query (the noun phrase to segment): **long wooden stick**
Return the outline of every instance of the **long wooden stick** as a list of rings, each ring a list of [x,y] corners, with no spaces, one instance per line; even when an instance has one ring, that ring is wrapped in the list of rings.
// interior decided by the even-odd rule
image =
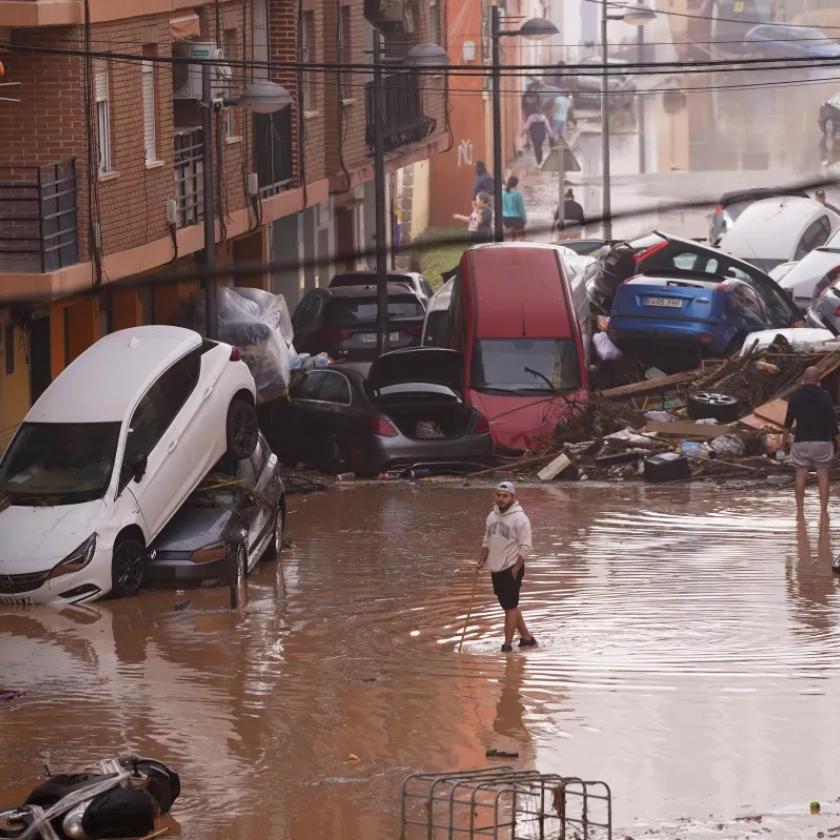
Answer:
[[[468,610],[459,644],[458,652],[461,653],[468,624],[470,619],[476,592],[480,569],[477,565],[476,568]]]

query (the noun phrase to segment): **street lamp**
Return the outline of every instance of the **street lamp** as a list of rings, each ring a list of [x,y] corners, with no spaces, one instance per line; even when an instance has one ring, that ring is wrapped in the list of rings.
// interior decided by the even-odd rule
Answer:
[[[606,0],[602,0],[601,35],[602,68],[601,89],[602,158],[602,234],[605,241],[612,241],[611,200],[610,145],[609,121],[608,24],[610,20],[621,20],[630,25],[644,26],[656,17],[656,12],[641,0],[626,3],[614,4]],[[608,11],[610,5],[615,5],[622,10],[620,14],[610,15]]]
[[[494,242],[502,242],[504,237],[502,211],[502,174],[503,166],[501,122],[501,90],[500,39],[504,37],[521,36],[529,40],[538,41],[547,39],[560,32],[555,24],[546,18],[532,18],[526,21],[516,30],[501,30],[501,11],[498,5],[492,5],[491,10],[492,71],[492,89],[494,204]]]
[[[373,29],[373,87],[375,221],[377,302],[377,354],[381,356],[388,350],[388,319],[386,209],[384,133],[383,124],[385,113],[384,91],[382,77],[382,36],[379,30]],[[411,48],[400,62],[388,62],[419,69],[445,66],[449,60],[447,52],[437,44],[421,43]]]
[[[215,215],[214,174],[211,137],[212,133],[212,112],[225,106],[239,106],[261,114],[270,114],[288,107],[292,102],[292,97],[283,86],[265,79],[258,80],[248,85],[237,100],[213,96],[212,85],[213,65],[205,62],[202,66],[202,91],[203,167],[204,241],[205,309],[207,339],[218,339],[218,323],[215,269]]]

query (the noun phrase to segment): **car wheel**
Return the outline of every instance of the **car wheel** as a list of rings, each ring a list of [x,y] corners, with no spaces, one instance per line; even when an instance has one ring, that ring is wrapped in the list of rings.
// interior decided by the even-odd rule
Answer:
[[[232,401],[228,410],[227,421],[227,439],[228,453],[237,460],[243,460],[249,457],[254,451],[257,445],[259,429],[257,414],[254,406],[244,399],[239,398]]]
[[[141,541],[130,537],[119,539],[113,550],[112,557],[112,583],[111,594],[115,597],[124,597],[134,595],[140,590],[144,577],[144,566],[146,558],[146,549]]]
[[[687,401],[688,416],[692,419],[715,419],[721,422],[728,422],[737,418],[738,414],[738,402],[736,398],[719,392],[701,391],[689,395]]]
[[[284,535],[285,519],[283,508],[278,505],[274,517],[274,528],[271,540],[266,551],[266,555],[268,559],[276,559],[280,557]]]
[[[835,131],[836,129],[834,120],[830,118],[825,121],[824,127],[825,139],[825,145],[827,153],[834,153],[836,142]]]

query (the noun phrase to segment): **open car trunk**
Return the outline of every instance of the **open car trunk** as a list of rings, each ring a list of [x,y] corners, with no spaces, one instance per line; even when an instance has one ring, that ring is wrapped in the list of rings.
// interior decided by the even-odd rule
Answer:
[[[380,395],[375,402],[405,437],[417,440],[438,440],[460,436],[466,433],[472,418],[472,409],[465,405],[459,395],[444,386],[437,386],[427,383],[416,383],[408,386],[413,390],[402,391],[403,386],[399,386],[400,392],[394,393],[392,388],[384,389],[385,393]]]

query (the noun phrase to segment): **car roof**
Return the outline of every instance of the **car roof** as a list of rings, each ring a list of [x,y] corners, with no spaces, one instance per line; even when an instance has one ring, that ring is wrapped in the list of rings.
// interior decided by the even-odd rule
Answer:
[[[724,208],[732,204],[749,201],[750,202],[768,198],[783,196],[798,196],[808,198],[806,191],[796,188],[787,188],[759,187],[747,189],[730,191],[723,194],[718,203]]]
[[[376,271],[356,271],[352,272],[341,272],[334,275],[330,282],[330,288],[338,288],[343,286],[376,284],[377,276]],[[407,283],[411,283],[415,282],[421,278],[421,274],[414,272],[402,272],[388,271],[387,276],[388,282]],[[342,286],[334,286],[337,280]]]
[[[644,285],[660,287],[666,287],[671,284],[684,288],[695,288],[704,290],[713,289],[723,282],[719,276],[712,276],[698,272],[682,272],[664,273],[654,273],[640,274],[632,277],[622,285]]]
[[[814,199],[794,196],[785,196],[759,200],[749,205],[721,239],[720,250],[727,252],[737,250],[739,254],[761,259],[780,259],[786,261],[790,259],[805,230],[821,216],[826,216],[833,230],[840,224],[840,217]]]
[[[201,346],[202,340],[198,332],[178,327],[158,325],[135,327],[111,333],[88,348],[61,373],[38,399],[25,418],[29,422],[120,422],[157,377],[188,352]]]

